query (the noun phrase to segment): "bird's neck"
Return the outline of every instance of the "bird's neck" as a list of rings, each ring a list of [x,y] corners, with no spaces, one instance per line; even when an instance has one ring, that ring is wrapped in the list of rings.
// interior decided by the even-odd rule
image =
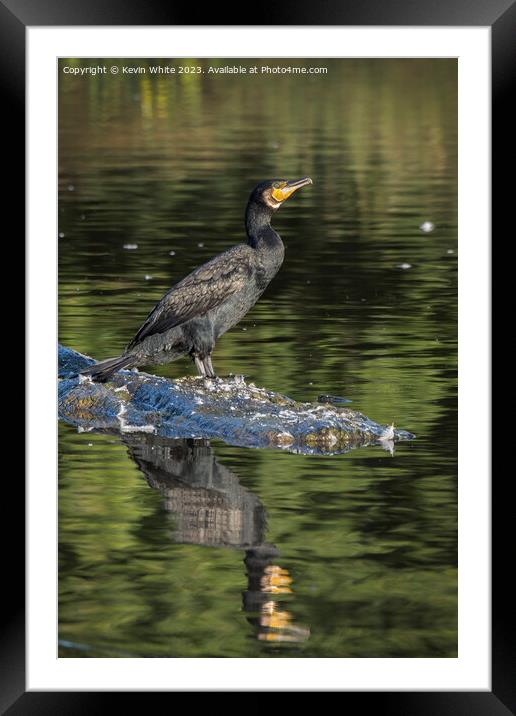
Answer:
[[[245,221],[247,235],[249,245],[258,250],[276,249],[277,247],[282,246],[281,238],[271,225],[271,221],[273,210],[265,205],[254,202],[250,202],[247,207]]]

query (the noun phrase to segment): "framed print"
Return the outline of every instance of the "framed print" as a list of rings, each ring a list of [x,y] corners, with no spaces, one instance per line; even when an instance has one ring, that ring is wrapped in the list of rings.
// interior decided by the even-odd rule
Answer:
[[[503,107],[514,71],[514,3],[473,9],[460,2],[435,7],[366,3],[354,8],[266,10],[267,24],[251,25],[219,16],[191,24],[190,10],[144,6],[2,3],[3,84],[14,138],[26,121],[28,363],[26,601],[15,585],[3,643],[4,707],[9,713],[81,711],[130,692],[209,691],[340,691],[344,699],[365,700],[388,713],[510,713],[515,707],[501,561],[507,550],[507,499],[490,475],[490,192],[492,131],[496,173],[509,158],[508,116]],[[507,186],[493,175],[493,217],[502,220]],[[11,202],[21,201],[23,162],[12,161]],[[13,575],[21,572],[23,539],[17,538],[9,556]],[[20,483],[9,502],[21,510]]]

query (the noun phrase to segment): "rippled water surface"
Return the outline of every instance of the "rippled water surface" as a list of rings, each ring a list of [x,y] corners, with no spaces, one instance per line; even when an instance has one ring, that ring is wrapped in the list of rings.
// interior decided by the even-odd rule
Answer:
[[[370,418],[411,430],[418,439],[396,445],[394,454],[374,446],[339,455],[298,455],[279,450],[254,450],[213,442],[165,440],[149,434],[79,433],[66,424],[59,425],[59,635],[61,656],[152,657],[454,657],[457,653],[457,522],[456,435],[457,206],[456,63],[452,60],[317,60],[329,69],[327,75],[244,76],[195,74],[91,76],[59,75],[59,339],[63,344],[99,359],[117,355],[170,284],[213,255],[244,239],[243,214],[249,191],[262,178],[311,176],[314,183],[287,201],[273,220],[286,245],[285,265],[256,306],[215,348],[214,364],[218,374],[242,373],[258,385],[307,401],[324,392],[345,397]],[[186,359],[154,371],[172,378],[195,372]],[[61,62],[83,68],[95,60]],[[424,221],[434,224],[432,232],[419,229]]]

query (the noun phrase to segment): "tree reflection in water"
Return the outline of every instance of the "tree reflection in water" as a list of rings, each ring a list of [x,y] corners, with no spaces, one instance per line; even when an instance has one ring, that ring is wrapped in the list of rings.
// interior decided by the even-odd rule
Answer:
[[[293,594],[292,580],[287,569],[278,565],[279,551],[275,546],[265,542],[267,521],[265,508],[256,495],[240,485],[238,477],[229,469],[217,461],[214,451],[207,440],[162,438],[142,432],[122,436],[129,453],[150,486],[161,493],[165,511],[170,514],[174,524],[172,539],[177,542],[215,547],[226,547],[245,550],[244,562],[247,576],[247,588],[243,593],[243,608],[256,631],[258,640],[276,643],[293,643],[305,641],[311,635],[308,627],[295,624],[293,615],[285,607],[280,598]]]

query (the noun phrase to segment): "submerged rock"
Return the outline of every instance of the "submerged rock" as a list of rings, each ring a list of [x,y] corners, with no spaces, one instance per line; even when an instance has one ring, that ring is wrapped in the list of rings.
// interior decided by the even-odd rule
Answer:
[[[164,437],[218,439],[233,445],[251,447],[274,447],[301,453],[329,453],[344,452],[359,445],[380,444],[388,426],[376,423],[357,411],[328,404],[295,401],[283,395],[245,383],[242,377],[208,379],[197,377],[186,377],[174,381],[134,371],[120,371],[106,384],[93,383],[89,379],[78,376],[79,371],[96,361],[70,349],[59,346],[59,382],[58,405],[60,418],[82,430],[115,429],[121,433],[146,432]],[[397,441],[416,437],[405,430],[393,429],[392,439]]]

